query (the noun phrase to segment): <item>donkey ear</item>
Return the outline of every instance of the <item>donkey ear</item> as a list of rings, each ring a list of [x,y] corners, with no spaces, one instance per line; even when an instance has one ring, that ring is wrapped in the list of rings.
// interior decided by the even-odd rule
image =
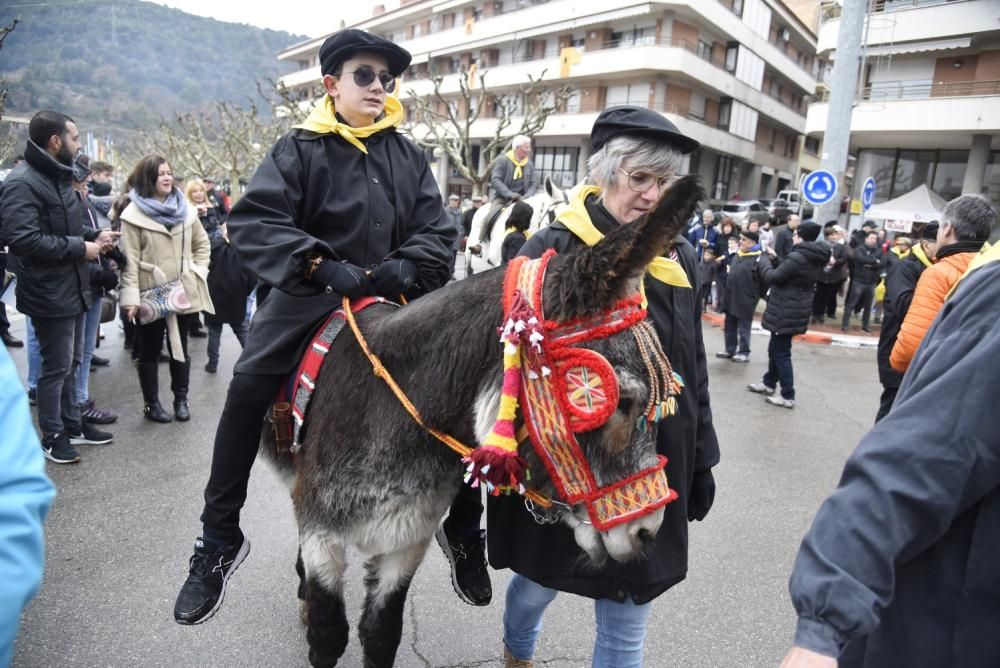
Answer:
[[[551,198],[555,199],[554,189],[554,185],[552,181],[551,176],[547,174],[544,181],[544,190]]]
[[[546,288],[558,291],[546,303],[549,317],[566,318],[599,313],[636,290],[646,268],[654,259],[665,251],[690,217],[696,205],[706,196],[697,176],[686,176],[677,181],[660,199],[648,214],[629,224],[623,224],[598,243],[568,256],[556,267]],[[562,311],[558,316],[554,310]]]

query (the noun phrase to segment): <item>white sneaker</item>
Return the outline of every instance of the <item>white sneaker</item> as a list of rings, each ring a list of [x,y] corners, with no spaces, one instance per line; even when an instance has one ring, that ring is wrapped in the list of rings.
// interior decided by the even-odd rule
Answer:
[[[768,403],[776,406],[783,407],[789,409],[793,409],[795,405],[795,401],[779,397],[773,396],[767,396],[765,400]]]
[[[731,361],[737,363],[749,363],[749,355],[741,353],[739,353],[732,356]]]
[[[752,392],[769,396],[773,396],[775,392],[775,388],[769,387],[762,382],[758,383],[752,383],[747,385],[747,389]]]

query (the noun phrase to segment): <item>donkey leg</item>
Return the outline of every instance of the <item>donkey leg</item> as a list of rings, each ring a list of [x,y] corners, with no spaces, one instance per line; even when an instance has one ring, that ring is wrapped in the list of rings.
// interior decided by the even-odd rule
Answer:
[[[305,568],[302,556],[302,549],[300,544],[298,550],[295,568],[299,581],[297,591],[297,595],[299,606],[300,622],[306,627],[308,618],[306,602],[306,585]]]
[[[307,639],[309,646],[309,657],[311,665],[318,668],[329,668],[335,665],[344,652],[349,638],[349,627],[346,616],[343,594],[343,575],[346,569],[346,550],[344,545],[326,533],[305,534],[301,542],[301,554],[305,575],[305,597],[307,612]]]
[[[423,559],[429,540],[420,544],[406,547],[395,552],[374,556],[366,564],[365,584],[367,592],[362,617],[359,624],[359,634],[364,651],[365,668],[392,668],[401,637],[405,602],[412,577]]]

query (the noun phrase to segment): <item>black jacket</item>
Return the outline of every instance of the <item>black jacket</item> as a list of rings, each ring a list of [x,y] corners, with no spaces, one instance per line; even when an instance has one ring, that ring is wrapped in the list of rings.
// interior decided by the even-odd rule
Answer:
[[[519,253],[526,241],[526,235],[520,231],[515,231],[507,234],[504,238],[501,250],[501,262],[505,265]]]
[[[890,266],[885,279],[885,293],[883,305],[883,319],[878,344],[877,359],[880,382],[887,387],[899,387],[902,381],[903,374],[893,369],[890,363],[891,352],[899,335],[900,329],[911,303],[917,282],[926,267],[912,252],[906,257]]]
[[[289,372],[297,361],[299,349],[316,322],[342,302],[338,293],[325,294],[323,285],[305,278],[305,254],[312,252],[372,270],[387,259],[409,259],[418,267],[417,285],[408,297],[413,298],[448,282],[456,229],[445,220],[441,198],[423,151],[390,128],[363,140],[368,150],[367,156],[338,135],[322,134],[296,129],[279,139],[257,170],[242,198],[234,205],[228,219],[229,236],[247,271],[259,279],[258,296],[266,292],[252,321],[246,347],[235,369],[239,372],[274,374]]]
[[[941,309],[906,374],[891,412],[871,429],[848,460],[837,488],[819,509],[797,557],[790,581],[791,598],[799,616],[796,644],[834,657],[842,649],[839,665],[845,668],[950,667],[1000,667],[1000,607],[997,603],[1000,580],[995,558],[1000,549],[1000,459],[997,455],[1000,414],[995,405],[1000,392],[1000,262],[992,262],[968,275]]]
[[[853,268],[853,280],[861,284],[872,285],[878,282],[883,266],[883,255],[880,247],[869,247],[864,242],[851,250],[851,260]]]
[[[85,241],[96,238],[97,230],[84,230],[80,199],[72,188],[72,168],[58,162],[42,149],[29,140],[25,150],[25,162],[14,168],[4,181],[0,202],[0,215],[4,241],[10,248],[11,254],[17,256],[18,276],[16,295],[18,310],[31,317],[50,318],[75,316],[90,307],[91,302],[90,269],[85,258]]]
[[[742,320],[749,320],[753,318],[756,307],[761,295],[761,281],[759,264],[769,264],[767,256],[759,252],[755,254],[741,257],[737,252],[730,256],[730,266],[727,279],[722,293],[721,306],[722,311]]]
[[[489,498],[487,535],[490,564],[495,568],[509,568],[545,586],[593,598],[608,598],[623,602],[628,596],[640,604],[652,600],[686,576],[688,551],[688,502],[695,472],[709,469],[719,462],[719,448],[713,424],[708,389],[708,380],[701,326],[701,307],[696,289],[673,288],[646,276],[645,287],[650,317],[673,368],[684,379],[685,387],[679,398],[678,413],[659,424],[657,450],[668,458],[667,473],[670,487],[678,492],[679,498],[665,507],[664,519],[653,546],[642,558],[624,565],[610,560],[600,569],[595,571],[576,543],[572,531],[563,524],[538,526],[525,509],[521,498],[516,495]],[[539,258],[549,247],[562,254],[583,244],[578,238],[558,222],[533,235],[519,254]],[[675,242],[678,258],[692,286],[697,286],[697,262],[693,246],[680,236]],[[587,208],[594,226],[606,234],[618,224],[598,205],[588,201]]]
[[[834,265],[831,267],[825,265],[818,279],[818,283],[831,284],[836,284],[841,282],[847,278],[847,265],[849,252],[846,244],[837,243],[832,245],[825,241],[830,248],[834,259]]]
[[[815,286],[818,277],[829,258],[829,247],[825,242],[824,241],[801,242],[793,248],[784,261],[775,268],[764,262],[759,265],[763,277],[770,289],[767,306],[762,319],[762,327],[776,334],[801,334],[807,331]]]
[[[787,225],[776,233],[774,244],[774,248],[775,254],[779,261],[784,261],[794,246],[793,231]]]

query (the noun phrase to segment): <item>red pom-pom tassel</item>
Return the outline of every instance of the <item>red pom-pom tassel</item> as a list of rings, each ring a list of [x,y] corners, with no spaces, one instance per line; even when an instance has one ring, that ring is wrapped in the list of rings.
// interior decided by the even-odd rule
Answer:
[[[468,464],[465,480],[473,487],[483,484],[491,495],[499,495],[502,490],[511,489],[523,494],[527,465],[524,459],[514,452],[487,446],[476,448],[462,460]]]

